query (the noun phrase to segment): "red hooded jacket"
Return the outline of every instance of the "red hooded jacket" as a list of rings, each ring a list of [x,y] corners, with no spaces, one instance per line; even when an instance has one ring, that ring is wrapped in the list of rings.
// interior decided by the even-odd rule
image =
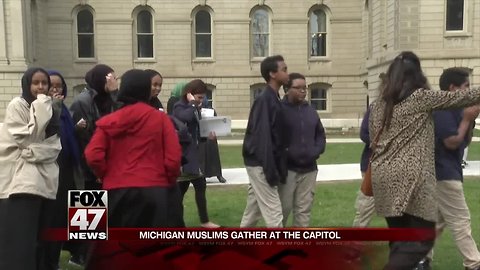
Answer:
[[[119,110],[102,118],[96,122],[97,129],[85,150],[85,156],[88,164],[94,172],[103,182],[103,188],[107,190],[119,188],[138,187],[151,187],[155,186],[168,187],[176,184],[176,178],[180,175],[181,157],[181,149],[176,132],[172,123],[168,116],[144,103],[140,102],[126,106]]]

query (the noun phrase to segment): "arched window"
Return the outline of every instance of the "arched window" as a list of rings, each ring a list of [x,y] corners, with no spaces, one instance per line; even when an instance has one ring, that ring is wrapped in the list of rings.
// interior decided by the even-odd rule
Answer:
[[[464,30],[465,8],[465,1],[463,0],[447,0],[446,5],[446,31],[460,31]]]
[[[328,92],[331,86],[327,84],[320,83],[318,84],[313,84],[309,86],[309,100],[311,107],[318,111],[327,111],[328,109]]]
[[[251,37],[251,53],[252,57],[265,57],[269,56],[270,46],[269,47],[270,37],[270,22],[269,11],[264,8],[257,8],[252,12],[251,17],[251,23],[250,27]]]
[[[137,58],[154,58],[154,42],[153,21],[152,14],[147,10],[140,10],[137,15],[135,20],[136,28],[135,26],[136,40],[136,54]]]
[[[211,17],[210,13],[206,10],[200,10],[195,14],[194,23],[194,27],[195,57],[197,58],[208,57],[212,57],[212,24]]]
[[[92,12],[88,9],[81,9],[77,14],[76,19],[77,25],[76,29],[77,35],[77,54],[78,58],[95,58],[94,35],[94,20]]]
[[[310,55],[311,57],[322,56],[327,56],[327,44],[328,46],[327,33],[328,29],[327,24],[327,15],[324,10],[319,8],[311,11],[309,18],[309,43]]]
[[[266,86],[266,84],[264,83],[259,83],[250,86],[250,105],[254,105],[253,104],[254,101],[263,90]]]

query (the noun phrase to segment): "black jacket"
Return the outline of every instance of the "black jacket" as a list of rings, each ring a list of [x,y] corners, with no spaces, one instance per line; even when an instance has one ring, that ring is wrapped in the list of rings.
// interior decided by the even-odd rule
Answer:
[[[86,163],[83,152],[95,132],[96,125],[96,121],[100,119],[101,115],[99,110],[94,100],[97,93],[94,89],[87,87],[77,96],[76,96],[70,108],[74,124],[78,123],[83,118],[87,123],[86,128],[75,128],[77,138],[82,156],[81,165],[86,181],[95,181],[96,177]],[[115,93],[111,94],[113,102],[111,109],[111,113],[120,105],[116,103]]]
[[[255,100],[252,106],[249,117],[242,150],[245,166],[262,166],[267,181],[271,186],[275,186],[281,183],[285,183],[287,172],[286,161],[287,157],[286,153],[287,143],[284,126],[284,122],[281,103],[278,94],[268,85]]]
[[[200,114],[197,107],[183,99],[182,99],[176,103],[173,108],[173,116],[185,124],[188,128],[188,132],[191,136],[192,142],[185,148],[185,155],[187,163],[183,165],[182,170],[184,173],[195,174],[195,175],[200,174],[200,169],[198,147],[199,137],[199,125],[198,121]]]
[[[287,163],[288,169],[297,172],[304,173],[317,170],[317,166],[316,161],[320,155],[325,151],[326,140],[325,131],[317,112],[306,102],[299,104],[292,104],[285,98],[282,103],[283,105],[286,128],[288,132],[288,138],[289,142],[288,147],[288,159]]]

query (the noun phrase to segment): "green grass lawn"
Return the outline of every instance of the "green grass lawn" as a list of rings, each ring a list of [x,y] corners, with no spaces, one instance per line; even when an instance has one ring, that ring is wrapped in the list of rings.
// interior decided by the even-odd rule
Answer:
[[[360,143],[331,143],[326,146],[325,154],[324,152],[317,161],[318,164],[330,164],[353,163],[358,163],[360,159],[360,156],[364,146]],[[220,145],[219,148],[222,166],[222,168],[233,168],[244,167],[242,153],[242,145]]]
[[[320,157],[317,161],[317,164],[334,164],[355,163],[359,163],[364,144],[360,143],[331,143],[327,144],[325,152]],[[235,168],[244,167],[242,153],[242,145],[220,145],[219,148],[222,165],[222,168]],[[474,142],[469,146],[468,160],[480,160],[480,142]]]
[[[317,184],[314,206],[313,205],[311,224],[312,227],[348,227],[352,225],[354,214],[354,203],[360,182],[358,181],[343,181],[341,182],[329,182]],[[228,227],[238,227],[242,216],[246,201],[247,191],[246,185],[238,186],[209,186],[207,190],[208,205],[210,220]],[[457,269],[463,269],[461,256],[457,250],[450,233],[446,230],[435,244],[434,269],[446,270]],[[472,228],[474,239],[480,239],[480,208],[478,199],[480,196],[480,178],[468,178],[464,183],[465,194],[471,212]],[[194,201],[194,192],[192,187],[187,193],[184,201],[185,209],[185,219],[187,226],[199,226],[199,221]],[[376,217],[372,220],[371,227],[387,227],[384,219]],[[381,252],[385,252],[382,258],[386,259],[387,246],[385,245]],[[383,262],[378,262],[380,266]]]

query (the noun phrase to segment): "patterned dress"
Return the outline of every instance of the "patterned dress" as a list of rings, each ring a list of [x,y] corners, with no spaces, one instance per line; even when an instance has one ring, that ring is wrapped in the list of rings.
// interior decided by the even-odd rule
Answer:
[[[390,127],[383,130],[373,154],[371,166],[372,170],[372,185],[374,194],[376,211],[380,216],[389,217],[401,216],[405,213],[433,222],[437,222],[437,207],[435,195],[436,179],[434,161],[434,124],[432,111],[453,108],[459,108],[480,103],[480,89],[475,89],[468,91],[438,91],[419,89],[407,98],[394,106],[393,114]],[[369,124],[370,138],[372,142],[381,128],[384,112],[385,102],[379,98],[372,106]]]

